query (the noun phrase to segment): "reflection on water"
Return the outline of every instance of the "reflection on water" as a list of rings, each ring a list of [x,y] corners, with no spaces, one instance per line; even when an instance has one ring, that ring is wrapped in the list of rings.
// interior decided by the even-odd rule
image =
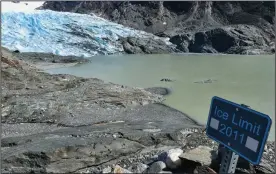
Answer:
[[[206,124],[210,104],[212,96],[218,96],[237,103],[243,103],[260,112],[267,114],[275,121],[275,102],[274,98],[275,94],[275,84],[274,80],[275,69],[274,56],[252,56],[230,55],[118,55],[114,56],[98,56],[91,58],[91,63],[70,67],[47,70],[51,73],[65,73],[85,77],[95,77],[106,81],[130,86],[141,87],[163,86],[172,88],[173,93],[166,97],[165,103],[179,110],[184,112],[201,123]],[[275,129],[275,123],[272,124],[270,139],[274,139]],[[163,78],[167,78],[175,80],[174,82],[165,82],[159,81]],[[206,84],[201,82],[205,80]]]

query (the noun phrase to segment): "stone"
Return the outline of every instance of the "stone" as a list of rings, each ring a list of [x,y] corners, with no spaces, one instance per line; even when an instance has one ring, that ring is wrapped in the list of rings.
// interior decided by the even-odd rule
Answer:
[[[176,48],[180,50],[181,51],[185,52],[189,52],[189,47],[188,49],[189,43],[190,41],[191,43],[191,39],[192,39],[189,34],[179,34],[181,35],[176,35],[170,38],[170,42],[171,42],[176,45],[178,46]]]
[[[128,43],[129,42],[124,41],[123,44],[124,51],[129,54],[134,54],[143,53],[143,52],[139,47],[135,47]]]
[[[162,170],[166,168],[166,164],[162,161],[156,161],[158,162],[154,162],[149,168],[147,172],[148,173],[158,173],[162,171]]]
[[[128,170],[123,168],[118,165],[117,164],[114,168],[114,172],[112,173],[117,174],[129,173],[133,173]]]
[[[181,161],[179,157],[183,152],[183,150],[179,148],[174,148],[176,149],[171,149],[167,152],[160,154],[159,158],[164,160],[164,161],[166,164],[168,168],[175,169],[181,165]]]
[[[102,170],[102,173],[111,173],[112,171],[111,167],[109,166],[105,168]]]
[[[124,51],[129,54],[139,54],[143,53],[148,54],[152,54],[173,53],[178,51],[175,47],[174,45],[169,45],[164,41],[160,39],[158,39],[153,36],[152,38],[137,38],[133,37],[121,38],[121,40],[123,47]]]
[[[12,52],[16,53],[20,53],[20,51],[19,50],[15,50]]]
[[[196,174],[208,173],[209,174],[216,174],[216,172],[212,169],[207,166],[197,166],[194,171],[193,173]]]
[[[200,164],[209,166],[213,160],[217,158],[217,154],[209,147],[205,146],[199,146],[196,148],[191,150],[180,155],[179,158],[181,158],[183,164],[184,163],[188,160],[189,161],[193,161]]]
[[[158,173],[167,174],[172,174],[172,172],[170,171],[162,171]]]
[[[275,168],[274,170],[273,166],[270,165],[269,161],[268,161],[264,159],[262,159],[260,164],[255,166],[255,170],[259,173],[275,173]]]
[[[171,93],[171,89],[163,87],[154,87],[150,88],[146,88],[145,90],[154,94],[162,95],[163,96],[167,95]]]
[[[145,170],[146,172],[146,170],[148,167],[148,165],[141,163],[137,163],[132,166],[128,168],[128,170],[133,172],[136,173],[143,173]]]
[[[175,80],[173,80],[168,78],[164,78],[159,81],[171,82]]]
[[[147,101],[142,101],[141,104],[143,106],[148,105],[150,103]]]
[[[160,132],[162,130],[160,129],[143,129],[144,132],[152,132],[150,133]]]
[[[135,101],[131,101],[131,103],[133,106],[137,106],[139,104]]]

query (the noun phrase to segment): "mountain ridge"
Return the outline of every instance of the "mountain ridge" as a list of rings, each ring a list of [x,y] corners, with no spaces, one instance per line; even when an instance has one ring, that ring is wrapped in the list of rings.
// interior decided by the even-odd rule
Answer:
[[[181,1],[140,1],[142,2],[132,1],[72,1],[68,2],[48,1],[43,4],[39,9],[48,9],[56,11],[65,11],[77,13],[88,14],[92,13],[109,20],[121,24],[125,26],[155,34],[157,36],[174,38],[173,44],[176,44],[180,50],[184,52],[213,53],[230,53],[247,54],[248,52],[257,52],[274,53],[273,44],[275,37],[274,27],[275,21],[275,1],[255,2],[236,1],[230,2],[212,2],[208,1],[204,2]],[[220,42],[229,42],[224,38],[232,38],[234,44],[229,43],[230,47],[225,48],[223,52],[215,48],[212,41],[219,35],[223,35]],[[204,39],[198,39],[197,35],[203,35]],[[211,33],[215,30],[217,35],[213,36]],[[241,34],[232,35],[232,32],[237,32]],[[178,37],[178,41],[174,42],[176,37]],[[191,48],[197,45],[195,49]]]

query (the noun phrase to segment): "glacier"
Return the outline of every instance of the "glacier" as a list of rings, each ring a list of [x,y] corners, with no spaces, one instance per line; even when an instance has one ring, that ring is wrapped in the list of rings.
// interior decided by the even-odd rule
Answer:
[[[108,21],[93,14],[81,14],[66,12],[59,12],[48,10],[32,10],[34,11],[22,12],[2,12],[1,18],[2,22],[1,32],[2,30],[1,42],[2,46],[12,50],[18,50],[21,52],[31,52],[52,53],[58,55],[67,56],[72,55],[74,56],[89,57],[97,55],[105,55],[119,53],[123,52],[123,47],[118,40],[121,37],[138,37],[158,39],[162,39],[170,46],[169,38],[162,38],[155,36],[152,34],[126,27],[122,25]]]

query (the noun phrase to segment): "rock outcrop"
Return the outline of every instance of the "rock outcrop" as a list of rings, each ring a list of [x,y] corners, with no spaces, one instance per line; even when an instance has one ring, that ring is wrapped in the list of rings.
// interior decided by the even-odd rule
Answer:
[[[185,52],[212,53],[218,53],[239,54],[252,54],[254,50],[260,49],[259,54],[261,54],[264,52],[273,52],[273,48],[270,47],[273,41],[267,33],[265,33],[260,29],[255,26],[247,25],[231,25],[233,26],[221,27],[212,29],[200,32],[194,33],[196,34],[190,35],[186,34],[173,36],[170,40],[173,44],[176,44],[178,49]]]
[[[176,46],[172,44],[170,45],[169,45],[162,40],[151,38],[139,38],[129,37],[127,38],[122,38],[121,40],[123,47],[124,51],[129,54],[143,54],[141,53],[148,54],[164,54],[169,53],[180,52],[179,50],[174,47]]]

